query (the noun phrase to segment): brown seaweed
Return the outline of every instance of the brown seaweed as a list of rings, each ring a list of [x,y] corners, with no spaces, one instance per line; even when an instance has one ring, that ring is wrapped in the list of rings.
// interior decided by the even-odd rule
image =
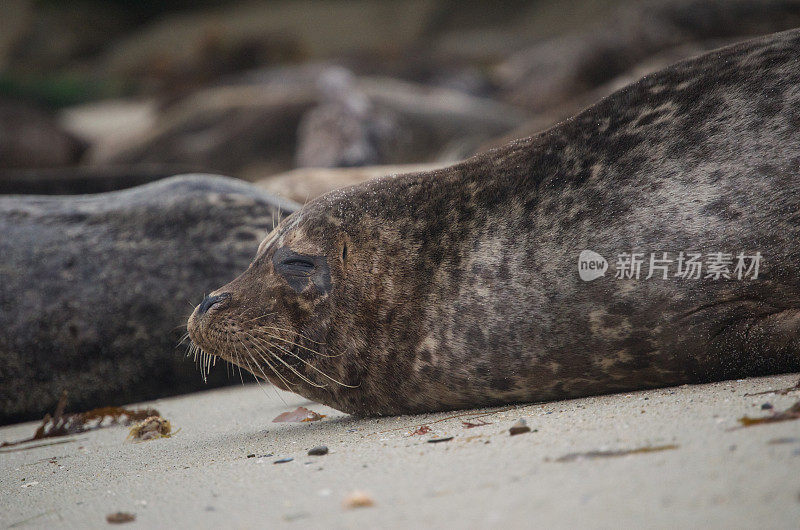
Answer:
[[[794,386],[781,389],[777,389],[764,391],[753,393],[747,393],[743,396],[754,396],[770,394],[787,395],[789,392],[800,391],[800,379]]]
[[[625,456],[635,454],[650,453],[676,449],[680,446],[674,444],[658,446],[648,446],[634,449],[620,450],[598,450],[574,453],[570,453],[556,459],[555,462],[571,462],[584,459],[604,458]]]
[[[32,437],[12,442],[0,442],[0,447],[10,447],[37,440],[72,435],[107,427],[117,425],[129,425],[135,422],[143,420],[151,416],[161,416],[157,410],[148,408],[144,409],[131,410],[120,407],[105,407],[93,409],[86,412],[64,414],[67,402],[67,392],[63,391],[53,415],[46,414],[41,424],[36,430]]]
[[[749,427],[755,425],[780,422],[792,420],[800,419],[800,401],[799,401],[784,411],[776,412],[768,416],[753,418],[746,416],[744,416],[738,420],[742,425],[744,427]]]

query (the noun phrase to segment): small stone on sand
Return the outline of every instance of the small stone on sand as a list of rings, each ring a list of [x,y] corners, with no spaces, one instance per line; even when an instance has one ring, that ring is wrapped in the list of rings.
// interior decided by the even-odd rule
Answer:
[[[514,424],[512,426],[509,430],[511,436],[520,434],[530,432],[530,427],[528,427],[526,422],[524,419],[520,419]]]
[[[134,514],[123,512],[115,512],[117,513],[108,514],[106,517],[106,521],[110,524],[120,524],[124,523],[133,522],[136,518]]]
[[[367,507],[373,506],[374,502],[371,496],[367,492],[356,490],[348,494],[343,501],[343,506],[347,509]]]

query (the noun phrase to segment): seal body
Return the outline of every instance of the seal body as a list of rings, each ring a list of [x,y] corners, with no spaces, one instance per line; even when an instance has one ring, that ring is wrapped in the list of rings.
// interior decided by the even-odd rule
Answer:
[[[248,264],[259,241],[293,205],[238,180],[204,175],[185,175],[118,192],[82,196],[52,197],[21,195],[0,197],[0,386],[0,423],[39,418],[53,407],[63,390],[67,390],[70,409],[78,410],[121,404],[207,388],[194,367],[185,361],[184,348],[176,349],[192,301],[235,276]],[[229,382],[223,370],[209,381],[214,387]]]
[[[552,129],[441,170],[380,179],[324,195],[291,216],[266,238],[249,268],[196,309],[188,324],[191,339],[200,347],[304,396],[350,413],[391,414],[547,400],[800,370],[800,31],[789,31],[718,50],[646,77]],[[699,253],[703,266],[699,276],[685,274],[687,259]],[[581,254],[595,259],[599,275],[581,273]],[[642,263],[639,275],[628,264]]]

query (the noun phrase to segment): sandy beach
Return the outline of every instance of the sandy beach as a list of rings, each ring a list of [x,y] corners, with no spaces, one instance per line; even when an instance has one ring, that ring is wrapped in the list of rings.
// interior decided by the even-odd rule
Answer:
[[[173,437],[140,443],[126,443],[127,427],[115,427],[28,444],[0,453],[0,527],[104,527],[107,514],[122,511],[136,516],[130,527],[343,528],[481,527],[508,528],[593,526],[598,528],[625,527],[795,528],[800,524],[800,420],[740,427],[739,417],[761,417],[788,408],[800,399],[800,392],[751,394],[790,387],[797,382],[798,374],[787,375],[494,409],[382,418],[357,419],[274,388],[249,385],[205,392],[151,402],[179,431]],[[274,417],[301,405],[327,416],[319,421],[303,423],[272,423]],[[35,422],[0,428],[0,440],[16,440],[33,434]],[[350,509],[344,503],[353,491],[362,491],[374,505]],[[532,432],[510,436],[509,429],[519,418],[525,418]],[[307,456],[308,449],[323,444],[330,449],[326,456]],[[425,434],[412,434],[425,424],[431,430]],[[31,449],[25,447],[49,442],[65,442]],[[452,437],[450,441],[431,443],[429,439]],[[463,422],[486,425],[467,428]]]

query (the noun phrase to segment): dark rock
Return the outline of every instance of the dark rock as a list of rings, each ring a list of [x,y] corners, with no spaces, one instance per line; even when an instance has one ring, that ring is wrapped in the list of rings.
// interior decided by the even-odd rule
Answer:
[[[640,61],[663,50],[690,42],[737,37],[744,41],[748,37],[780,31],[800,25],[800,3],[782,0],[654,0],[648,2],[625,4],[608,20],[599,21],[596,27],[580,32],[545,39],[528,48],[513,55],[496,69],[498,82],[506,100],[538,111],[545,110],[593,89],[621,74]]]
[[[761,405],[761,410],[771,410],[774,408],[772,404],[768,402],[766,402]]]
[[[327,446],[318,446],[313,448],[308,451],[308,455],[313,456],[320,456],[328,454],[329,451]]]
[[[526,121],[528,115],[524,110],[488,99],[470,96],[459,91],[438,87],[425,86],[386,78],[361,78],[356,85],[376,107],[386,108],[397,116],[404,132],[409,134],[410,139],[399,145],[408,147],[405,154],[399,155],[397,162],[407,163],[436,162],[442,163],[459,161],[470,154],[485,141],[514,129]],[[396,163],[390,159],[380,163]]]
[[[53,408],[63,389],[68,392],[70,410],[77,411],[144,400],[206,388],[194,363],[185,358],[184,348],[175,349],[192,304],[219,285],[229,281],[248,266],[261,239],[280,218],[295,209],[297,204],[276,198],[245,182],[219,177],[192,175],[173,178],[119,192],[78,197],[0,196],[0,308],[0,424],[37,418]],[[211,374],[208,387],[227,383],[224,369]]]
[[[247,67],[254,63],[297,62],[302,59],[330,57],[349,52],[386,49],[387,43],[399,50],[426,34],[431,21],[438,11],[438,3],[427,0],[416,0],[400,3],[384,0],[359,0],[333,4],[327,1],[295,2],[234,2],[217,8],[186,10],[161,17],[137,31],[112,41],[96,67],[112,75],[146,80],[160,88],[162,84],[188,78],[211,79],[209,66],[219,70],[218,62],[227,67],[221,73]]]
[[[453,440],[454,436],[450,436],[448,437],[434,438],[427,440],[427,443],[436,443],[447,442]]]
[[[53,117],[44,111],[25,103],[7,99],[0,99],[0,168],[34,168],[60,166],[77,163],[87,146],[82,142],[62,129]]]
[[[499,147],[517,139],[530,137],[546,130],[567,119],[605,97],[649,74],[653,73],[682,60],[704,53],[731,43],[729,40],[715,40],[706,41],[681,45],[656,54],[637,64],[612,80],[565,101],[561,101],[549,106],[544,110],[537,111],[523,124],[498,138],[493,139],[480,146],[475,153],[485,152],[490,149]]]
[[[303,114],[314,106],[317,100],[313,87],[291,86],[241,86],[237,87],[224,87],[200,91],[182,99],[165,109],[155,127],[115,148],[108,147],[93,156],[89,162],[96,165],[122,165],[146,163],[199,165],[209,170],[236,173],[253,164],[267,165],[273,172],[284,171],[294,166],[297,126]]]
[[[211,170],[232,173],[255,180],[301,165],[331,167],[430,162],[455,162],[471,152],[482,143],[514,129],[524,122],[526,116],[515,108],[489,100],[469,96],[457,91],[423,86],[382,78],[355,78],[344,69],[329,67],[303,74],[288,75],[286,79],[264,77],[264,84],[215,87],[197,92],[165,108],[153,128],[120,142],[113,142],[89,153],[88,162],[95,165],[162,164],[190,164]]]
[[[304,116],[299,127],[297,165],[303,167],[342,167],[430,162],[455,162],[486,140],[519,126],[526,116],[518,110],[486,99],[473,97],[455,90],[425,86],[384,78],[355,78],[344,71],[330,71],[319,79],[322,104]]]

